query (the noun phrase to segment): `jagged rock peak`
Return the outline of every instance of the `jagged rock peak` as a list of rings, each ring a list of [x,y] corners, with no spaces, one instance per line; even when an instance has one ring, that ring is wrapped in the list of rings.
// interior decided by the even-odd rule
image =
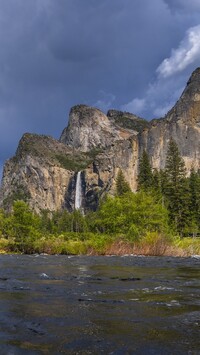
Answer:
[[[103,112],[97,108],[93,107],[83,104],[78,104],[80,105],[76,105],[71,108],[69,116],[71,118],[73,114],[77,114],[80,120],[83,119],[90,118],[88,117],[94,118],[95,116],[96,115],[103,114]]]
[[[200,68],[197,68],[192,74],[188,81],[186,86],[180,98],[175,105],[168,113],[166,117],[168,121],[174,121],[180,120],[185,124],[193,124],[195,123],[200,124]]]
[[[181,98],[186,99],[190,98],[191,100],[196,101],[200,101],[200,68],[197,68],[192,74],[189,79],[181,97]]]
[[[200,83],[200,67],[199,67],[195,69],[191,75],[187,83],[188,86],[190,83],[197,82],[199,85]]]
[[[60,138],[60,142],[85,152],[89,151],[94,148],[104,148],[111,145],[113,140],[120,139],[118,132],[115,132],[115,129],[112,124],[108,118],[103,112],[96,108],[84,105],[79,105],[72,107],[69,116],[69,122],[67,127],[63,131]]]

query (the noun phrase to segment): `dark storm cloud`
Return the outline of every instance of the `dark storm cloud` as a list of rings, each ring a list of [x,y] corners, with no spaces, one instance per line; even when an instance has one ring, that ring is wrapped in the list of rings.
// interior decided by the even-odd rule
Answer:
[[[190,73],[200,61],[198,46],[192,42],[190,34],[194,33],[194,43],[199,37],[200,8],[198,0],[189,1],[183,0],[172,1],[167,0],[19,0],[0,0],[0,122],[1,126],[0,157],[1,162],[13,154],[17,146],[17,142],[25,131],[48,134],[58,138],[67,121],[68,111],[72,105],[79,103],[96,105],[105,110],[111,107],[128,109],[148,118],[164,114],[170,105],[176,100]],[[191,60],[177,71],[173,69],[177,64],[178,54],[183,49],[187,53],[191,50]]]
[[[175,0],[177,1],[171,0],[165,0],[165,1],[169,6],[172,10],[180,11],[183,10],[183,11],[187,10],[187,12],[185,13],[187,16],[188,11],[193,13],[195,10],[199,11],[200,9],[200,4],[199,0]]]

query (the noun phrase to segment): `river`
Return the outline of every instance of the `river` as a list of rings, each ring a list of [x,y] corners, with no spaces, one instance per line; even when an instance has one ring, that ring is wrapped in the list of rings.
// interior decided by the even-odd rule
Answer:
[[[122,257],[88,256],[4,255],[0,255],[0,354],[16,355],[31,354],[131,354],[146,355],[157,354],[162,355],[171,354],[200,354],[200,259],[196,258],[147,257],[126,256]]]

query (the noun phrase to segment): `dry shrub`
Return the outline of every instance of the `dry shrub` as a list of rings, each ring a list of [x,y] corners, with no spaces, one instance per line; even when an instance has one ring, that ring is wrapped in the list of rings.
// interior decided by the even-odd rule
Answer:
[[[88,247],[87,251],[87,255],[93,256],[104,255],[105,255],[105,253],[101,253],[94,248],[92,247]]]
[[[156,232],[148,232],[144,238],[138,243],[140,244],[135,245],[135,252],[137,251],[141,254],[143,255],[158,256],[166,255],[166,251],[169,245],[169,240],[163,235]]]
[[[164,255],[167,256],[182,257],[186,257],[192,255],[188,253],[188,251],[183,249],[176,246],[170,245],[167,246],[167,247]]]
[[[118,240],[114,242],[106,249],[105,254],[110,255],[123,255],[128,254],[152,256],[156,256],[171,255],[172,250],[170,244],[169,238],[160,234],[156,232],[149,232],[138,242],[132,243],[134,242],[130,242],[123,240]]]
[[[105,254],[110,255],[134,255],[157,256],[166,256],[183,257],[187,257],[193,254],[198,254],[199,249],[194,247],[194,241],[188,240],[190,241],[182,241],[178,246],[171,237],[166,236],[156,232],[148,232],[145,237],[141,238],[139,242],[134,242],[136,243],[126,241],[122,239],[116,240],[105,249]],[[93,255],[98,255],[94,253]]]
[[[133,254],[134,252],[134,244],[123,240],[119,240],[115,241],[106,248],[105,253],[107,255],[118,255]]]

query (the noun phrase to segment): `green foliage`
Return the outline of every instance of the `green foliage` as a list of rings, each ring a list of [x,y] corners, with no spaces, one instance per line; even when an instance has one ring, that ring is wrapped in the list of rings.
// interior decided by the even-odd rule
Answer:
[[[7,209],[15,202],[13,201],[23,200],[21,201],[27,202],[30,197],[30,194],[28,190],[22,185],[17,185],[19,186],[15,187],[15,192],[9,195],[4,199],[3,204],[4,208]]]
[[[102,153],[104,150],[105,149],[98,147],[94,147],[96,148],[92,148],[89,152],[85,153],[90,159],[94,160],[97,156],[97,155]]]
[[[94,235],[96,234],[90,234],[90,238],[88,238],[86,242],[87,246],[89,252],[92,251],[95,253],[100,254],[105,254],[106,250],[112,243],[115,238],[111,237],[110,235],[102,234]]]
[[[152,178],[152,189],[159,198],[162,196],[162,179],[161,172],[156,169],[153,171]]]
[[[151,166],[150,162],[149,157],[146,151],[144,150],[140,159],[139,163],[139,167],[138,184],[138,190],[144,189],[142,190],[147,191],[153,187],[153,175]]]
[[[139,244],[143,251],[145,251],[145,254],[148,255],[152,255],[156,256],[156,255],[160,256],[161,255],[165,255],[167,249],[172,243],[172,239],[167,235],[162,233],[154,232],[147,232],[146,235],[142,239]]]
[[[12,215],[7,218],[6,223],[7,234],[15,239],[16,250],[24,251],[28,249],[31,241],[36,238],[39,234],[38,228],[39,224],[39,217],[33,214],[26,203],[22,201],[15,201],[13,205],[13,211]]]
[[[161,234],[157,232],[147,232],[145,236],[142,241],[143,243],[147,243],[149,245],[154,245],[158,243],[159,242],[164,242],[169,245],[173,239],[168,233],[168,235],[164,234]]]
[[[3,209],[0,209],[0,238],[3,234],[5,221],[5,213]]]
[[[197,233],[200,227],[200,175],[199,171],[197,172],[193,169],[192,168],[189,180],[189,184],[190,202],[189,206],[191,221],[191,230],[193,235],[195,236]]]
[[[99,154],[103,151],[101,148],[94,148],[89,151],[90,152],[84,153],[77,153],[72,155],[66,154],[56,154],[54,157],[60,164],[62,167],[68,170],[76,171],[77,172],[85,169],[88,165],[92,163],[92,162],[96,157]]]
[[[171,139],[169,143],[167,155],[166,159],[166,163],[165,170],[167,174],[167,177],[169,181],[174,183],[175,187],[180,185],[179,184],[181,180],[185,178],[186,172],[186,170],[184,162],[181,156],[180,155],[177,144]]]
[[[75,171],[80,171],[84,169],[88,166],[91,161],[91,159],[86,155],[82,156],[84,155],[77,156],[75,155],[71,156],[71,155],[58,154],[54,156],[59,162],[64,169]]]
[[[40,216],[39,229],[40,227],[41,232],[45,235],[53,232],[53,228],[52,213],[51,214],[49,210],[42,210]]]
[[[66,211],[55,212],[52,217],[53,231],[54,233],[71,232],[82,233],[87,231],[87,225],[85,217],[83,215],[80,210],[75,210],[71,213],[70,213]]]
[[[115,116],[114,121],[117,125],[123,128],[128,129],[134,130],[138,132],[141,132],[144,128],[148,127],[149,123],[149,122],[141,118],[135,116],[134,119],[129,117],[129,116],[124,113],[120,112],[117,112],[119,113]]]
[[[50,236],[44,237],[37,239],[33,242],[33,247],[34,251],[38,253],[59,254],[85,254],[87,251],[87,246],[83,241],[76,239],[77,240],[70,239],[66,241],[63,235],[58,235],[60,236]]]
[[[155,170],[152,172],[147,154],[144,152],[141,162],[141,188],[139,192],[132,193],[128,184],[125,179],[121,170],[119,170],[116,183],[117,191],[115,198],[107,196],[101,202],[97,211],[83,215],[78,209],[71,213],[64,211],[51,212],[47,210],[42,211],[40,216],[34,214],[25,202],[21,200],[14,202],[11,214],[0,209],[0,252],[7,251],[29,253],[70,254],[104,254],[110,250],[115,252],[119,248],[124,251],[131,250],[136,247],[139,253],[143,253],[147,255],[164,255],[168,247],[180,249],[184,256],[199,252],[199,239],[191,243],[189,239],[183,243],[179,238],[174,242],[173,231],[183,236],[199,234],[200,222],[200,174],[192,169],[190,177],[186,178],[184,164],[179,154],[176,144],[171,140],[169,147],[166,164],[166,169],[159,171]]]
[[[171,222],[174,226],[177,232],[181,234],[183,233],[189,222],[189,189],[188,182],[186,178],[186,171],[184,162],[179,153],[178,148],[175,142],[171,139],[169,144],[166,161],[165,174],[165,184],[163,189],[164,194],[166,198],[167,207],[169,211],[169,215]]]
[[[173,239],[173,244],[174,246],[179,248],[183,250],[184,254],[184,256],[191,255],[200,255],[200,243],[199,238],[187,238],[189,237],[183,238],[177,237]]]
[[[162,205],[157,202],[152,194],[146,194],[142,191],[136,194],[132,193],[128,193],[120,197],[110,198],[109,196],[98,212],[95,226],[98,231],[107,234],[126,235],[130,239],[137,239],[146,233],[146,231],[165,231],[168,227],[168,217],[166,209]]]
[[[131,192],[131,189],[128,183],[125,179],[125,178],[121,169],[120,169],[117,176],[116,183],[116,192],[117,196],[121,196],[125,194],[126,193]]]

